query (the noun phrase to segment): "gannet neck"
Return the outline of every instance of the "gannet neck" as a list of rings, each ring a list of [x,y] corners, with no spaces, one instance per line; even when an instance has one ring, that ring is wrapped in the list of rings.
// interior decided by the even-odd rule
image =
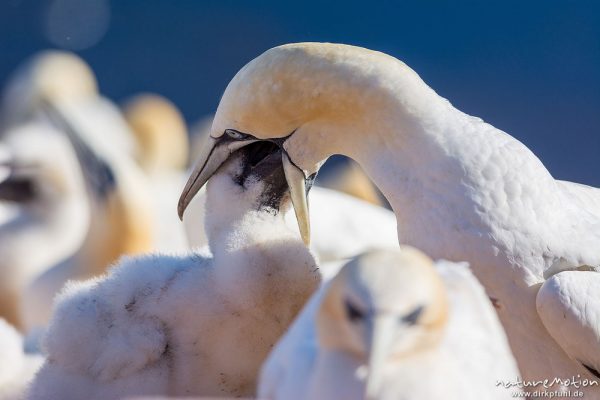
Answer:
[[[259,209],[258,195],[263,189],[259,186],[248,191],[232,183],[228,176],[215,176],[209,181],[207,189],[205,229],[210,247],[214,255],[216,252],[223,253],[236,251],[243,247],[248,247],[261,243],[292,237],[298,240],[298,234],[293,232],[285,223],[284,214],[285,210],[277,211],[270,209]],[[224,202],[225,197],[228,201]]]
[[[553,198],[551,177],[538,159],[518,141],[478,119],[462,113],[428,87],[418,75],[401,61],[382,53],[351,46],[321,43],[297,43],[273,48],[252,61],[239,71],[227,87],[214,119],[211,136],[220,137],[226,129],[234,129],[264,139],[288,137],[283,146],[294,163],[309,174],[317,171],[322,162],[334,154],[343,154],[355,159],[381,190],[399,218],[399,233],[401,240],[425,250],[435,257],[455,255],[450,246],[444,250],[425,242],[440,230],[459,223],[461,231],[478,231],[485,223],[479,215],[502,218],[499,211],[509,214],[494,205],[494,198],[503,196],[502,174],[496,166],[506,160],[522,165],[522,169],[506,168],[507,172],[514,174],[515,182],[524,183],[528,180],[548,182],[549,198]],[[514,197],[514,207],[519,207],[518,197]],[[431,217],[430,221],[422,221],[423,216]],[[476,193],[486,194],[477,199]]]

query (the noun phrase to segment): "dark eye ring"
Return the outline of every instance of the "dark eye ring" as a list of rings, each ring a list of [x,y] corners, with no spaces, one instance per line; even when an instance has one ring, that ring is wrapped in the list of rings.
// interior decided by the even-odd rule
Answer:
[[[235,140],[242,140],[247,139],[249,135],[243,133],[232,129],[226,129],[224,133],[229,137]]]
[[[365,316],[363,312],[350,302],[351,301],[346,300],[345,303],[345,309],[347,317],[351,322],[356,322],[360,320],[364,319]]]

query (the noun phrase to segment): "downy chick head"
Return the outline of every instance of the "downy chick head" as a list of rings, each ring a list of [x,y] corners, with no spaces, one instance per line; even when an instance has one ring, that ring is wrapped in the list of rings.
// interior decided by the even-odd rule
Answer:
[[[266,219],[279,225],[284,226],[283,216],[290,206],[290,195],[283,168],[281,164],[281,150],[277,145],[267,142],[258,142],[254,145],[246,146],[233,154],[216,172],[209,180],[207,188],[206,217],[206,229],[211,247],[215,244],[215,239],[220,238],[222,233],[233,230],[249,220],[260,221]],[[255,233],[260,231],[256,228]]]
[[[320,347],[353,355],[368,366],[366,389],[366,399],[375,398],[380,388],[386,363],[408,357],[436,346],[442,336],[447,318],[448,307],[444,286],[434,268],[432,260],[416,249],[405,247],[401,249],[372,251],[359,256],[346,265],[332,281],[317,316],[317,328]]]

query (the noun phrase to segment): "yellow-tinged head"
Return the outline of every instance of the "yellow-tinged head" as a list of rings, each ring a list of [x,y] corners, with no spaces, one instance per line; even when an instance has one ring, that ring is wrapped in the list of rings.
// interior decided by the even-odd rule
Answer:
[[[409,356],[436,346],[440,339],[446,324],[448,309],[445,287],[434,268],[432,260],[416,249],[404,247],[400,249],[374,251],[359,256],[346,265],[333,280],[323,300],[317,316],[317,329],[320,346],[352,354],[368,364],[367,398],[374,398],[380,387],[383,367],[388,361]]]
[[[188,147],[188,138],[186,125],[182,115],[174,104],[165,98],[157,95],[144,94],[135,97],[126,103],[124,110],[125,118],[135,133],[139,146],[137,157],[138,161],[146,172],[153,173],[160,171],[179,170],[184,169],[187,163]]]
[[[308,209],[305,189],[327,157],[335,153],[352,154],[356,144],[350,132],[368,135],[375,126],[382,127],[381,123],[403,98],[397,94],[427,88],[414,72],[399,60],[379,52],[353,46],[323,43],[296,43],[277,47],[269,50],[250,62],[238,72],[227,87],[219,105],[204,152],[200,157],[180,199],[179,212],[181,216],[193,197],[218,167],[232,153],[245,145],[259,141],[272,141],[284,150],[283,163],[288,165],[286,172],[299,225],[306,242],[309,238]]]

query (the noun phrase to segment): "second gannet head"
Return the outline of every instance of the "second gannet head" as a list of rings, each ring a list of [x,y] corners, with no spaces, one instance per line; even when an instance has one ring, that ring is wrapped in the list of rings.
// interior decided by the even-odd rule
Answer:
[[[38,53],[24,63],[14,74],[7,83],[2,99],[3,117],[9,121],[18,121],[28,117],[38,108],[40,99],[56,102],[69,101],[77,101],[96,96],[98,92],[98,85],[94,74],[89,66],[79,57],[73,53],[55,50],[49,50]]]
[[[165,98],[157,95],[144,94],[135,97],[126,103],[124,110],[124,116],[131,127],[137,139],[139,147],[137,157],[139,163],[146,172],[153,173],[163,171],[180,170],[184,169],[187,163],[188,147],[188,138],[186,125],[183,117],[175,105]]]
[[[351,354],[367,364],[368,370],[366,389],[367,399],[375,399],[380,387],[384,368],[386,363],[404,358],[436,346],[440,339],[446,324],[448,309],[446,294],[443,284],[433,266],[433,261],[419,251],[408,247],[401,249],[373,251],[357,257],[343,268],[333,280],[317,314],[317,330],[319,345],[325,349]]]
[[[227,159],[231,153],[248,144],[258,141],[269,141],[283,148],[282,158],[300,230],[305,242],[309,241],[310,230],[305,185],[313,180],[319,168],[330,155],[337,153],[353,155],[360,146],[350,131],[368,135],[372,130],[382,131],[387,117],[397,104],[405,102],[414,105],[422,90],[429,90],[414,71],[398,60],[382,53],[352,46],[322,43],[299,43],[276,47],[267,51],[242,68],[231,81],[224,93],[216,113],[209,139],[181,196],[178,210],[181,216],[193,197],[219,165]]]

